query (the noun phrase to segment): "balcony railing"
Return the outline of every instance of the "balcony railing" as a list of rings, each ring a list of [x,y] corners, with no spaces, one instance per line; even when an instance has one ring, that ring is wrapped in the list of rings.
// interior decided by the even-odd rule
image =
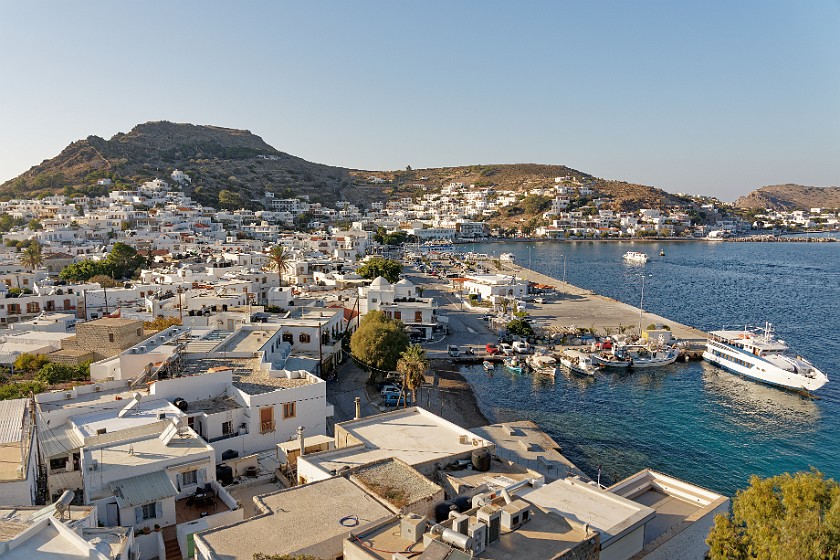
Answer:
[[[261,429],[261,434],[263,434],[275,431],[275,423],[272,419],[272,421],[261,422],[260,431]]]

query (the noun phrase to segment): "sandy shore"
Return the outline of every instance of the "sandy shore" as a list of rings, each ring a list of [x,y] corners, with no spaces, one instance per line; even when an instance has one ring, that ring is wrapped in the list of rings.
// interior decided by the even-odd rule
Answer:
[[[476,398],[470,385],[458,371],[458,365],[452,363],[448,360],[432,360],[431,369],[433,373],[427,376],[427,381],[418,397],[418,404],[449,421],[467,429],[486,425],[490,423],[479,408]]]

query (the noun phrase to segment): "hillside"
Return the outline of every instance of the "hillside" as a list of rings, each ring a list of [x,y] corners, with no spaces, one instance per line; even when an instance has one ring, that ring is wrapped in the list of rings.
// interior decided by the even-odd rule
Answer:
[[[764,186],[736,200],[735,207],[749,209],[764,209],[768,208],[778,210],[807,210],[811,208],[840,208],[840,187],[819,187],[790,184]]]
[[[100,195],[115,189],[133,189],[140,183],[156,178],[168,180],[173,169],[184,171],[193,179],[187,193],[202,204],[229,207],[238,204],[256,208],[265,191],[281,197],[308,195],[312,201],[331,205],[340,199],[364,206],[374,201],[413,196],[435,191],[451,182],[523,192],[536,187],[553,186],[555,177],[571,177],[612,201],[606,207],[621,210],[678,205],[687,201],[656,188],[600,179],[562,165],[518,164],[481,165],[397,171],[373,171],[353,170],[313,163],[277,150],[249,131],[160,121],[137,125],[129,133],[118,133],[109,140],[93,136],[72,143],[59,154],[0,186],[0,197],[28,197],[54,193]],[[497,223],[529,220],[541,214],[546,201],[515,208],[493,221]],[[236,193],[234,197],[226,196],[227,204],[220,204],[219,193],[224,190]],[[111,178],[112,186],[97,185],[98,180]],[[385,183],[370,183],[371,175],[383,179]]]
[[[129,132],[117,134],[108,141],[94,135],[72,143],[57,156],[33,167],[18,177],[0,185],[0,193],[9,196],[31,196],[43,193],[73,193],[102,194],[104,189],[96,184],[99,179],[111,178],[116,188],[133,188],[139,183],[156,178],[168,179],[172,169],[180,169],[192,177],[192,194],[199,202],[215,205],[218,201],[218,193],[225,189],[239,193],[245,202],[252,198],[261,198],[264,192],[270,191],[281,196],[309,195],[330,203],[341,199],[352,183],[345,169],[310,162],[277,150],[249,131],[161,121],[138,125]]]

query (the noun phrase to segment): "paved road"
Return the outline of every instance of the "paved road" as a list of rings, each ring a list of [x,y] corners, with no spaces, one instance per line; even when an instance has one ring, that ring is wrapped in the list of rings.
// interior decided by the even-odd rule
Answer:
[[[451,294],[448,281],[427,275],[414,272],[409,269],[405,274],[414,284],[424,289],[423,297],[434,297],[438,304],[438,314],[447,316],[449,320],[449,334],[432,342],[423,344],[430,359],[448,359],[447,348],[449,344],[457,345],[463,350],[467,346],[472,346],[477,350],[483,350],[485,343],[497,341],[497,336],[489,330],[486,322],[481,319],[482,312],[463,309],[456,295]],[[380,413],[378,399],[372,400],[366,388],[368,374],[354,364],[351,359],[339,367],[337,380],[327,382],[327,399],[334,407],[334,416],[328,424],[328,430],[331,434],[334,424],[355,418],[355,396],[361,397],[363,417]],[[420,397],[420,403],[434,410],[443,410],[443,405],[437,402],[437,397],[423,392]],[[433,379],[432,387],[437,388],[437,379]]]

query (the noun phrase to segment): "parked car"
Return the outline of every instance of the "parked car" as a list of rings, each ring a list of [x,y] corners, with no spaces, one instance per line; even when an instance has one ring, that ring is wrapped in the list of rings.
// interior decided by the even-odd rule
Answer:
[[[531,351],[530,345],[525,341],[515,341],[512,345],[513,351],[517,353],[527,353]]]
[[[492,355],[500,354],[499,353],[500,351],[498,346],[494,345],[496,344],[487,343],[485,346],[485,350],[487,354]]]
[[[389,396],[387,395],[398,394],[401,392],[400,388],[392,384],[390,384],[385,386],[381,389],[380,394],[383,398],[387,398]]]
[[[409,405],[413,404],[412,398],[410,392],[403,395],[399,393],[390,393],[383,398],[383,404],[387,406],[402,406],[405,399],[405,404]]]
[[[545,302],[545,298],[541,297],[538,297],[534,299],[534,302],[540,304],[544,304]]]
[[[457,345],[448,345],[447,351],[449,356],[452,357],[459,357],[460,355],[460,351]]]
[[[500,352],[506,356],[512,356],[514,352],[513,347],[508,343],[501,343],[499,346]]]

